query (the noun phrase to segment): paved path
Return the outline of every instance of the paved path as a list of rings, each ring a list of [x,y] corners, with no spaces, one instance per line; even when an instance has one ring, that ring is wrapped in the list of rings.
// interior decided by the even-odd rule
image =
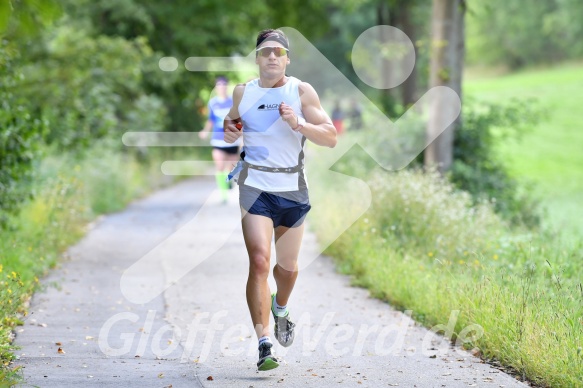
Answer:
[[[447,342],[418,326],[406,315],[369,296],[367,290],[351,287],[347,277],[337,274],[329,258],[321,256],[300,273],[290,305],[297,322],[296,341],[290,349],[275,345],[275,353],[285,361],[278,369],[260,373],[256,371],[256,340],[252,333],[244,293],[248,265],[239,224],[236,191],[232,191],[228,206],[219,203],[211,195],[215,180],[207,178],[186,181],[134,203],[123,212],[107,216],[97,222],[83,240],[68,251],[69,259],[42,282],[49,287],[34,296],[25,325],[18,329],[16,344],[23,348],[17,352],[27,385],[45,387],[93,386],[98,387],[265,387],[269,386],[440,387],[525,387],[521,383],[465,352],[451,348]],[[317,250],[314,235],[306,234],[302,253]],[[215,253],[213,246],[222,246]]]

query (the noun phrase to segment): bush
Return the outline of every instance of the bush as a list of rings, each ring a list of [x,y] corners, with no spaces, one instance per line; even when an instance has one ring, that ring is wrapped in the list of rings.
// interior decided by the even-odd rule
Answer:
[[[21,202],[29,196],[26,186],[18,183],[29,181],[32,173],[32,163],[40,155],[39,144],[42,134],[42,122],[31,115],[29,107],[26,101],[15,93],[21,80],[21,75],[14,67],[13,61],[18,54],[6,41],[0,41],[0,167],[0,207],[2,211],[0,215],[0,228],[6,225],[8,215],[15,212]]]
[[[543,112],[533,100],[521,101],[514,100],[505,105],[494,104],[480,105],[470,100],[464,107],[462,124],[455,132],[452,167],[447,176],[455,187],[471,194],[475,205],[484,201],[491,201],[496,212],[514,225],[523,225],[529,227],[538,227],[540,220],[538,202],[529,189],[529,182],[524,182],[511,176],[507,167],[498,157],[496,151],[497,145],[512,138],[519,138],[537,123]],[[386,131],[376,129],[355,134],[345,134],[349,140],[351,135],[361,144],[367,144],[367,150],[385,166],[402,166],[409,158],[415,160],[406,167],[411,168],[420,168],[423,163],[423,153],[417,155],[419,147],[425,141],[426,119],[418,115],[412,114],[400,118],[396,128]],[[361,147],[357,145],[348,151],[333,167],[334,171],[367,180],[373,172],[379,169],[378,163]],[[372,145],[370,140],[373,136],[375,141]]]
[[[130,42],[121,38],[102,36],[93,37],[85,29],[72,27],[66,16],[59,22],[59,26],[47,30],[45,34],[33,40],[25,35],[14,39],[14,44],[2,39],[0,47],[0,206],[3,210],[0,216],[0,228],[6,227],[9,215],[17,212],[22,201],[32,197],[33,191],[25,183],[30,182],[35,163],[49,149],[49,153],[75,152],[80,156],[102,139],[120,136],[126,131],[162,131],[167,125],[167,110],[158,96],[145,94],[142,82],[141,66],[153,54],[147,43],[142,37]],[[118,141],[118,150],[123,145]],[[20,52],[15,47],[19,44]]]
[[[468,253],[484,251],[487,245],[492,245],[506,229],[506,225],[492,210],[489,202],[474,204],[469,193],[457,190],[435,171],[422,172],[414,170],[405,170],[396,174],[376,174],[370,183],[373,194],[373,202],[370,208],[379,210],[370,215],[372,225],[376,225],[378,233],[391,241],[389,245],[401,247],[404,251],[416,251],[420,249],[425,253],[430,254],[431,260],[438,258],[446,261],[455,262],[468,259]]]
[[[507,105],[492,104],[480,106],[471,102],[465,105],[462,125],[456,130],[454,142],[454,162],[448,176],[455,186],[470,193],[476,201],[485,200],[492,200],[496,211],[514,224],[535,227],[539,225],[538,202],[522,185],[527,183],[520,182],[511,176],[506,166],[498,158],[495,150],[496,144],[512,137],[518,138],[542,117],[542,112],[533,100],[521,101],[513,100]]]
[[[49,124],[45,139],[48,144],[56,144],[61,149],[82,151],[91,146],[93,142],[125,129],[134,117],[127,116],[137,110],[144,114],[142,107],[149,105],[142,100],[147,97],[143,89],[141,74],[141,65],[152,52],[144,39],[129,41],[124,39],[104,36],[93,37],[85,30],[72,27],[65,18],[61,25],[46,33],[42,40],[30,44],[31,48],[23,68],[26,79],[25,84],[18,93],[32,102],[35,113]],[[165,115],[165,111],[157,108],[148,112],[153,121],[158,122],[163,118],[151,116]]]
[[[582,353],[581,349],[583,316],[580,279],[583,274],[582,245],[567,251],[548,236],[510,227],[493,209],[493,204],[485,201],[476,204],[470,195],[459,190],[435,172],[425,172],[409,169],[395,173],[375,172],[368,181],[372,194],[372,204],[368,211],[328,248],[327,252],[335,258],[340,269],[353,275],[355,284],[369,289],[372,295],[387,301],[399,309],[412,310],[415,318],[427,326],[447,323],[453,310],[460,311],[451,340],[467,326],[477,324],[483,329],[483,336],[464,343],[467,348],[478,348],[484,358],[514,369],[517,373],[542,386],[580,386],[583,382]],[[347,198],[342,192],[326,190],[328,174],[310,177],[319,184],[311,186],[312,201],[321,204],[309,220],[319,236],[326,236],[331,225],[340,224],[357,198]]]

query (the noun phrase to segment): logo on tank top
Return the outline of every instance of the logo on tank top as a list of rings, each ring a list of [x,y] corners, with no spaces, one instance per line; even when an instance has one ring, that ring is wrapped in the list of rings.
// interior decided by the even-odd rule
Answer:
[[[276,110],[279,108],[279,104],[275,103],[276,104],[262,104],[256,109],[259,111]]]

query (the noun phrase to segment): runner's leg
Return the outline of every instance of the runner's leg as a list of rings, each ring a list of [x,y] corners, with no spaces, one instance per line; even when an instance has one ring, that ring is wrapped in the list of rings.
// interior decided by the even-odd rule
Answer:
[[[297,262],[304,230],[304,224],[293,228],[281,226],[275,227],[275,242],[276,258],[277,262],[273,269],[273,273],[277,286],[277,296],[276,301],[281,306],[286,306],[290,295],[295,284],[298,274],[298,266]]]
[[[215,148],[212,151],[212,156],[215,163],[216,171],[215,176],[217,185],[220,191],[223,201],[226,201],[227,199],[228,182],[226,181],[228,173],[228,171],[225,171],[226,169],[228,155],[225,151]]]
[[[271,241],[273,234],[273,221],[267,217],[246,213],[242,208],[242,226],[244,238],[249,257],[249,274],[247,284],[246,293],[247,301],[251,316],[256,332],[258,338],[265,336],[269,336],[269,324],[271,305],[271,300],[268,279],[270,268]]]

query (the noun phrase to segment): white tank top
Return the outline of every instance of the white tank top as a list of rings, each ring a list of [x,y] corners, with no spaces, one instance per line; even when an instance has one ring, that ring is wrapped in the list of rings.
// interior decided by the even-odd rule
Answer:
[[[239,106],[239,113],[243,122],[244,160],[250,164],[274,168],[288,168],[304,164],[304,146],[306,139],[301,133],[292,130],[279,114],[279,105],[282,101],[291,106],[299,117],[303,117],[298,87],[301,81],[294,77],[288,77],[287,81],[283,86],[275,88],[263,88],[258,85],[260,80],[256,79],[247,83]],[[273,192],[307,190],[307,180],[303,169],[294,173],[280,173],[244,168],[239,178],[239,183],[266,191]]]

